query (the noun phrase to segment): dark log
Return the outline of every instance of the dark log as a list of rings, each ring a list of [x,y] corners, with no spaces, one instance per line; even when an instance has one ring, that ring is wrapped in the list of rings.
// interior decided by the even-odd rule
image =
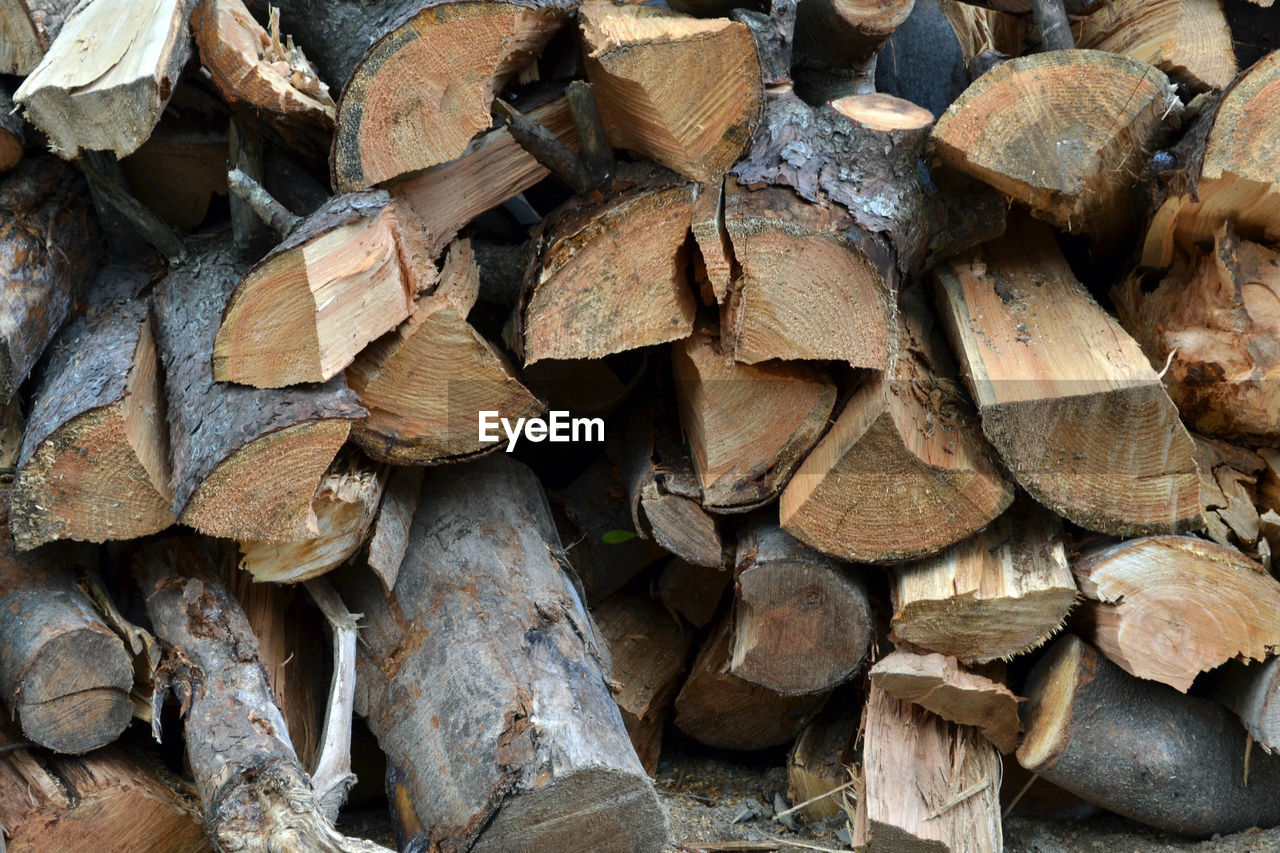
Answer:
[[[709,624],[717,613],[721,601],[732,580],[732,572],[727,565],[701,566],[689,563],[677,557],[672,557],[659,574],[655,594],[671,612],[678,613],[694,627],[701,628]]]
[[[810,103],[820,104],[848,95],[876,92],[875,73],[877,54],[889,35],[908,18],[916,0],[803,0],[798,3],[793,67],[797,94]]]

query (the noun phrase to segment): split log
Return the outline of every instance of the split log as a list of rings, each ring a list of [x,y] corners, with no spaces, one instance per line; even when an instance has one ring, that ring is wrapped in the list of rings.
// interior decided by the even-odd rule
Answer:
[[[634,752],[604,677],[590,619],[555,558],[560,546],[540,484],[529,470],[502,455],[429,472],[395,590],[389,600],[367,575],[347,576],[341,590],[350,607],[366,614],[361,636],[357,706],[410,793],[422,831],[410,846],[429,845],[442,850],[655,850],[666,841],[666,826],[656,795]]]
[[[1133,540],[1087,552],[1071,566],[1085,600],[1080,612],[1086,638],[1120,667],[1138,677],[1159,681],[1186,693],[1196,676],[1231,659],[1260,660],[1280,650],[1280,582],[1235,550],[1191,537],[1165,536]]]
[[[840,814],[856,794],[846,798],[843,793],[851,787],[856,777],[858,735],[860,731],[861,697],[852,691],[841,690],[836,692],[824,707],[798,736],[787,757],[788,796],[809,822],[820,821]]]
[[[6,88],[0,86],[0,172],[9,172],[24,158],[26,133],[24,129],[24,122],[14,106]]]
[[[1144,289],[1139,276],[1131,276],[1113,295],[1124,328],[1138,340],[1153,365],[1162,369],[1164,384],[1184,419],[1201,432],[1240,439],[1265,439],[1280,436],[1280,316],[1274,306],[1280,295],[1280,252],[1237,237],[1228,223],[1213,238],[1213,248],[1191,246],[1189,256],[1177,255],[1173,266],[1155,289]]]
[[[1256,484],[1265,464],[1257,453],[1193,434],[1196,447],[1196,460],[1201,480],[1201,503],[1206,525],[1203,535],[1221,545],[1234,547],[1269,570],[1273,551],[1263,533],[1263,523],[1259,512]]]
[[[1014,655],[1044,643],[1060,626],[1078,594],[1068,566],[1059,523],[1052,515],[1024,501],[973,537],[936,556],[895,570],[892,586],[894,610],[891,627],[891,639],[956,657],[963,662],[985,662]]]
[[[5,0],[0,6],[0,73],[26,76],[33,71],[45,54],[65,23],[69,13],[78,4],[73,0]]]
[[[395,328],[413,312],[415,295],[434,279],[434,267],[419,268],[401,253],[398,233],[401,227],[388,195],[380,190],[336,197],[308,218],[240,279],[227,301],[213,351],[214,379],[270,389],[301,383],[328,381],[353,361],[367,344]]]
[[[505,356],[466,321],[479,292],[479,274],[469,240],[453,242],[436,289],[417,300],[409,320],[365,349],[347,369],[347,380],[371,414],[353,427],[352,437],[372,458],[396,464],[431,464],[489,452],[506,446],[506,439],[486,443],[478,440],[477,413],[487,410],[511,421],[540,414],[545,407],[522,385]]]
[[[34,750],[14,749],[16,740],[0,736],[0,748],[8,753],[0,756],[0,817],[9,853],[35,853],[46,850],[74,851],[91,849],[105,853],[130,853],[144,849],[172,853],[212,853],[200,816],[188,803],[188,786],[165,771],[140,750],[111,748],[80,757],[51,756]]]
[[[703,508],[713,511],[745,511],[775,498],[825,429],[836,400],[835,382],[817,366],[801,363],[768,362],[756,365],[737,364],[721,348],[717,335],[706,328],[672,347],[672,361],[680,419],[701,488]]]
[[[1237,70],[1230,29],[1220,3],[1213,0],[1176,0],[1166,3],[1145,3],[1140,0],[1112,0],[1084,19],[1079,26],[1076,46],[1116,53],[1153,65],[1169,75],[1171,79],[1193,91],[1222,90],[1236,77]]]
[[[1157,375],[1135,342],[1090,296],[1076,280],[1047,228],[1025,220],[1012,226],[1005,238],[935,269],[942,317],[969,389],[980,410],[984,432],[1020,485],[1041,503],[1084,528],[1122,536],[1183,531],[1200,526],[1198,484],[1193,445]]]
[[[887,373],[868,378],[845,405],[831,429],[805,459],[782,494],[779,507],[782,529],[821,551],[840,558],[865,562],[886,562],[923,557],[966,538],[1002,514],[1013,500],[1013,488],[992,461],[993,452],[982,436],[970,405],[956,381],[956,367],[934,318],[918,296],[909,296],[900,308],[897,347]]]
[[[89,278],[101,254],[99,236],[80,177],[69,167],[50,158],[28,158],[0,183],[0,286],[0,316],[6,319],[0,327],[0,402],[11,398],[63,323],[81,282]]]
[[[1220,672],[1220,678],[1211,693],[1212,697],[1237,715],[1252,739],[1269,753],[1280,749],[1280,657],[1270,657],[1264,663],[1232,661],[1227,663]]]
[[[783,745],[794,738],[826,701],[828,692],[788,697],[734,675],[729,671],[733,640],[733,620],[727,615],[712,630],[691,666],[689,674],[676,698],[674,725],[684,734],[711,747],[740,750],[756,750]]]
[[[868,675],[872,684],[889,695],[917,705],[949,722],[977,728],[1002,753],[1010,753],[1018,746],[1021,730],[1018,712],[1019,698],[1002,683],[961,668],[954,658],[934,653],[922,655],[903,650],[896,650],[872,665]]]
[[[1280,242],[1280,184],[1271,165],[1270,145],[1280,131],[1280,111],[1275,108],[1274,90],[1280,75],[1280,52],[1272,52],[1236,79],[1214,106],[1203,114],[1175,151],[1175,167],[1154,193],[1157,205],[1142,248],[1142,264],[1151,267],[1169,267],[1176,250],[1211,242],[1224,223],[1230,220],[1243,238],[1269,244]]]
[[[1027,682],[1026,734],[1017,759],[1027,769],[1081,797],[1134,820],[1170,832],[1202,838],[1280,824],[1280,757],[1264,755],[1260,749],[1249,755],[1246,731],[1229,711],[1205,699],[1183,695],[1165,685],[1131,677],[1075,636],[1064,636],[1039,662]]]
[[[65,327],[56,340],[33,392],[33,403],[13,489],[10,527],[18,547],[26,550],[60,538],[98,542],[151,535],[175,523],[164,397],[147,301],[139,296],[151,280],[146,272],[110,265],[100,270],[90,287],[94,302],[85,315]]]
[[[696,198],[691,224],[691,230],[697,250],[695,261],[702,299],[705,304],[722,304],[726,297],[733,275],[734,258],[729,236],[724,226],[723,190],[725,181],[719,180],[707,185],[700,187]]]
[[[227,233],[217,233],[193,240],[194,260],[171,271],[152,298],[164,373],[174,480],[174,511],[181,522],[211,536],[268,541],[288,541],[316,528],[311,502],[320,479],[349,433],[350,421],[366,414],[341,380],[336,378],[323,386],[284,390],[260,390],[214,382],[211,357],[223,306],[243,271]]]
[[[727,566],[697,566],[674,556],[659,573],[655,594],[670,612],[680,614],[688,623],[697,628],[705,627],[712,621],[719,609],[719,605],[732,580],[732,574]]]
[[[161,117],[192,50],[188,21],[193,4],[183,0],[90,0],[74,7],[44,57],[14,94],[14,100],[25,108],[28,119],[48,137],[50,149],[69,160],[84,150],[112,151],[120,158],[132,153],[145,141]]]
[[[722,18],[700,20],[651,7],[616,5],[606,0],[592,0],[581,6],[578,16],[587,70],[611,146],[632,151],[698,182],[717,181],[734,162],[751,139],[760,115],[763,95],[760,65],[748,27]]]
[[[797,4],[793,70],[797,94],[810,103],[821,104],[846,95],[875,93],[876,59],[881,47],[891,34],[905,21],[915,5],[915,0],[806,0]]]
[[[28,740],[57,752],[84,753],[112,742],[128,726],[134,709],[129,694],[134,681],[132,661],[122,641],[105,623],[75,584],[75,553],[47,548],[30,554],[19,554],[9,546],[8,489],[0,489],[0,643],[5,651],[0,656],[0,697]]]
[[[868,589],[864,581],[849,567],[807,548],[767,519],[755,519],[739,533],[736,552],[733,648],[729,664],[729,673],[786,695],[810,694],[831,689],[856,675],[865,663],[874,638],[874,622]]]
[[[609,650],[612,666],[610,674],[611,686],[629,736],[642,765],[651,776],[656,773],[661,747],[662,734],[675,696],[683,681],[690,638],[677,620],[660,605],[647,597],[623,593],[611,597],[592,609],[592,616]]]
[[[367,561],[369,566],[382,582],[384,590],[389,594],[394,590],[399,571],[409,544],[409,534],[420,498],[424,473],[421,468],[395,467],[389,474],[368,544]]]
[[[919,853],[1004,850],[999,803],[1001,766],[998,751],[973,728],[951,724],[917,706],[895,698],[874,686],[869,689],[863,723],[864,733],[860,792],[854,824],[853,845],[870,853]]]
[[[192,538],[157,542],[139,551],[134,568],[143,588],[148,613],[158,635],[171,649],[157,674],[158,691],[171,693],[180,701],[185,725],[186,758],[197,786],[207,830],[218,849],[257,851],[302,849],[333,853],[387,853],[379,844],[341,836],[323,814],[290,741],[285,720],[275,702],[259,655],[259,647],[243,611],[227,588],[215,556],[205,551],[206,545]]]
[[[322,575],[342,564],[359,550],[367,538],[381,499],[387,475],[385,467],[372,465],[355,450],[339,453],[321,479],[311,503],[316,528],[310,537],[296,542],[241,541],[240,567],[250,573],[257,582],[296,583]]]
[[[1132,191],[1140,168],[1162,140],[1166,118],[1179,115],[1180,103],[1164,73],[1144,63],[1100,51],[1073,50],[1032,55],[1007,62],[978,79],[948,109],[933,129],[932,142],[936,154],[945,165],[991,184],[1012,199],[1027,205],[1033,214],[1068,232],[1092,234],[1107,242],[1129,232],[1138,212]]]
[[[214,105],[200,102],[210,96],[195,97],[194,87],[182,86],[166,108],[165,117],[136,151],[119,162],[119,168],[134,198],[170,227],[183,232],[191,231],[206,220],[215,196],[226,196],[228,192],[227,170],[229,146],[228,136],[222,126],[226,116],[202,108]]]
[[[656,171],[620,171],[604,200],[573,199],[546,219],[538,263],[526,286],[522,315],[522,353],[526,366],[545,358],[564,359],[599,358],[607,354],[682,339],[692,332],[697,300],[686,276],[686,239],[691,222],[696,187]],[[624,246],[617,241],[617,234],[630,234]]]

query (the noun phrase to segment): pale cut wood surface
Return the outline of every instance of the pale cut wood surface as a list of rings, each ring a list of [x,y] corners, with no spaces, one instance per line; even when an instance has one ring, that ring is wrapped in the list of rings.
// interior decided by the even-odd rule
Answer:
[[[367,561],[369,566],[382,582],[385,591],[389,594],[393,591],[403,558],[408,548],[408,536],[420,497],[424,471],[418,467],[402,466],[393,468],[388,477],[381,504],[374,521],[368,544]]]
[[[1215,0],[1111,0],[1074,27],[1077,47],[1097,49],[1120,54],[1151,64],[1194,91],[1221,90],[1227,87],[1236,76],[1237,68],[1230,29],[1221,4]]]

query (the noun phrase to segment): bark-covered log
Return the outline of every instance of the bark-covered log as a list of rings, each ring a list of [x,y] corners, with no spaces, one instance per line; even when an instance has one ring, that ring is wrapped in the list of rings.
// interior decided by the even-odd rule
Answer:
[[[653,789],[635,754],[604,677],[592,623],[556,559],[560,546],[540,484],[529,470],[502,454],[463,465],[434,469],[428,474],[405,557],[390,599],[362,572],[342,578],[341,592],[353,610],[364,613],[356,703],[411,795],[423,831],[411,844],[446,851],[658,851],[666,840],[665,823]]]
[[[4,0],[0,5],[0,74],[28,75],[37,66],[60,31],[70,11],[77,5],[76,0]]]
[[[915,0],[802,0],[797,6],[793,69],[797,93],[808,102],[818,104],[849,95],[874,93],[876,60],[880,48],[897,27],[903,23],[914,7]]]
[[[193,259],[172,271],[153,296],[157,336],[164,371],[174,479],[174,511],[180,521],[208,534],[230,538],[280,541],[304,535],[315,522],[310,503],[320,479],[348,434],[351,421],[366,414],[338,377],[323,385],[281,390],[261,390],[214,382],[211,356],[223,307],[243,270],[227,233],[216,233],[192,240]]]

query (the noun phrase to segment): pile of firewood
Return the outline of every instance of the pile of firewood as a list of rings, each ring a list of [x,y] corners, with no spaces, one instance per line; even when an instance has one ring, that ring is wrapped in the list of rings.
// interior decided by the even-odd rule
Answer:
[[[1000,851],[1004,811],[1077,816],[1102,808],[1171,832],[1202,837],[1280,823],[1280,582],[1271,574],[1280,539],[1280,51],[1280,12],[1261,0],[811,0],[668,0],[670,7],[591,0],[281,0],[280,9],[226,0],[4,0],[0,11],[0,321],[0,696],[12,721],[0,731],[0,822],[11,850],[385,850],[334,828],[360,773],[364,806],[384,795],[402,850],[660,851],[670,839],[653,780],[665,729],[722,750],[789,748],[790,795],[810,820],[848,812],[853,843],[874,850]]]

